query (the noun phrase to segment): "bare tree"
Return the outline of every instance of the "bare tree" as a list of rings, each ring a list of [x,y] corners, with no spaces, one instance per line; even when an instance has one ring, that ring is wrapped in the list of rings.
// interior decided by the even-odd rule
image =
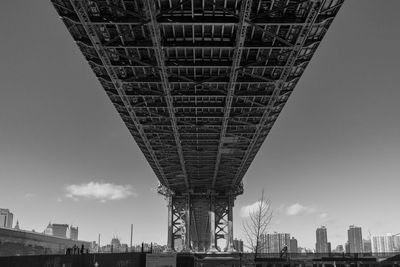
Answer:
[[[272,219],[273,214],[271,206],[269,199],[265,199],[264,194],[264,188],[262,191],[261,198],[257,201],[257,205],[255,209],[249,212],[249,218],[243,222],[243,229],[248,246],[255,254],[255,257],[257,257],[257,253],[261,252],[265,245],[264,242],[261,242],[262,236],[265,236],[267,232],[267,229]]]

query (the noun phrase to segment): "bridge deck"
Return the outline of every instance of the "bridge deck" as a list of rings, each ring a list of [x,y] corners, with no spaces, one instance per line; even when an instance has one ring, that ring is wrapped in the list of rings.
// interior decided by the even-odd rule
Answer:
[[[301,76],[344,0],[323,0],[319,1],[297,0],[109,0],[90,1],[62,0],[52,0],[55,7],[85,57],[163,186],[175,192],[205,192],[209,189],[241,194],[242,179]]]

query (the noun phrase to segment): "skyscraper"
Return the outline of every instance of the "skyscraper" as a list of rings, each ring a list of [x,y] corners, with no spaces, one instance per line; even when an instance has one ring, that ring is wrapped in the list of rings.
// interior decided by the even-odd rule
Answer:
[[[296,240],[293,236],[290,240],[289,245],[289,252],[292,253],[297,253],[298,251],[298,245],[297,238]]]
[[[326,253],[330,252],[329,250],[327,238],[327,230],[325,226],[320,226],[322,227],[317,228],[316,233],[316,252],[319,253]]]
[[[350,253],[361,253],[363,252],[362,233],[361,227],[353,226],[355,225],[350,225],[348,231],[348,241],[349,245]]]
[[[13,213],[12,213],[7,209],[0,209],[0,227],[8,228],[12,228],[13,222]]]
[[[272,234],[262,235],[260,239],[261,247],[260,252],[263,253],[279,253],[281,250],[285,245],[289,248],[290,244],[290,234],[288,233],[276,233],[276,232]]]

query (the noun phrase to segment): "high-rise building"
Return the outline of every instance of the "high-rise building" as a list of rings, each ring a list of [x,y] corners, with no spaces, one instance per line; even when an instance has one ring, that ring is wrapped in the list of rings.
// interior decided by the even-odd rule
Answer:
[[[113,237],[110,243],[111,247],[111,252],[119,252],[121,247],[121,245],[120,241],[117,237]]]
[[[261,234],[260,236],[259,247],[259,251],[257,252],[264,253],[268,253],[269,249],[268,248],[269,244],[268,243],[269,241],[267,237],[267,234]]]
[[[384,238],[383,236],[372,236],[371,238],[371,242],[372,252],[375,253],[381,253],[385,251]]]
[[[327,238],[327,230],[325,226],[320,226],[322,227],[317,228],[316,233],[316,252],[319,253],[326,253],[330,252],[329,250]]]
[[[397,236],[394,236],[394,240],[393,240],[394,242],[394,246],[393,244],[394,248],[395,253],[396,252],[400,252],[400,237],[399,235],[395,235]]]
[[[362,253],[363,251],[362,236],[362,232],[361,227],[353,226],[355,225],[350,225],[348,231],[348,240],[350,253]]]
[[[238,252],[243,252],[243,242],[242,240],[234,239],[233,242],[234,249]]]
[[[289,242],[289,252],[292,253],[297,253],[298,251],[298,244],[297,239],[296,239],[293,237],[292,237]]]
[[[350,246],[349,242],[346,242],[345,245],[345,251],[346,253],[350,253]]]
[[[372,251],[372,247],[371,240],[367,239],[364,239],[363,242],[363,252],[366,253],[371,253]]]
[[[398,243],[400,243],[398,237],[391,234],[387,234],[386,236],[372,236],[371,245],[373,254],[374,253],[388,253],[400,251],[398,249]]]
[[[285,245],[289,248],[290,242],[290,234],[288,233],[280,233],[274,232],[276,233],[270,234],[262,235],[260,239],[260,252],[263,253],[280,253],[280,252]]]
[[[60,237],[64,238],[67,238],[67,232],[69,227],[68,224],[52,224],[53,237],[54,236]]]
[[[385,252],[394,252],[394,239],[393,235],[388,233],[385,237],[384,235]]]
[[[281,241],[281,236],[279,233],[276,233],[272,234],[268,234],[267,237],[268,242],[267,245],[267,253],[279,253],[283,247],[283,245]]]
[[[13,222],[13,213],[12,213],[7,209],[0,209],[0,227],[8,228],[12,228]]]

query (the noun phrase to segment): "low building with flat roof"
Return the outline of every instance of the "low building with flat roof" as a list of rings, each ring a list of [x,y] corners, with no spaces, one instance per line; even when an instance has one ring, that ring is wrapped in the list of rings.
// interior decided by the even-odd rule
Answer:
[[[85,249],[90,249],[91,242],[76,240],[47,235],[43,233],[7,228],[0,228],[0,256],[34,255],[53,254],[65,254],[67,248],[71,248],[74,246],[81,248],[83,244]]]

